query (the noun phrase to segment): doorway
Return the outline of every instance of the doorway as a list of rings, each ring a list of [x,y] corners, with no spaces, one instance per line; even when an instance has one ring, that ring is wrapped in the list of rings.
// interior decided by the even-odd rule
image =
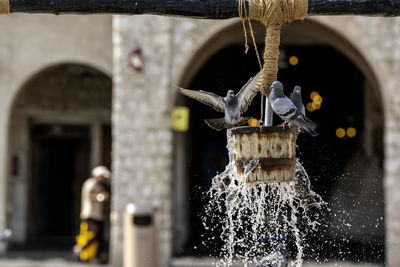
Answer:
[[[85,125],[84,126],[58,125],[31,125],[31,140],[32,144],[31,161],[31,195],[30,204],[29,243],[38,246],[42,246],[58,244],[60,246],[66,245],[70,246],[74,239],[79,222],[80,200],[80,189],[82,184],[89,174],[90,140],[90,127]]]
[[[111,97],[112,81],[107,75],[91,67],[77,64],[60,64],[42,70],[28,80],[16,96],[10,116],[9,158],[11,163],[9,189],[12,195],[12,208],[9,212],[10,226],[15,232],[10,243],[11,249],[25,248],[52,249],[70,249],[79,230],[80,192],[83,181],[89,177],[91,168],[98,165],[111,166]]]

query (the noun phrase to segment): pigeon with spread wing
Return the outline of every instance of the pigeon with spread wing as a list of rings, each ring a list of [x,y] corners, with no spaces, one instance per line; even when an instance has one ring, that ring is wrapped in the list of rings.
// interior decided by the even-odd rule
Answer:
[[[230,128],[246,124],[250,118],[240,117],[248,108],[254,98],[260,89],[262,72],[260,71],[257,75],[249,80],[235,96],[234,90],[228,90],[226,97],[219,96],[211,92],[190,90],[177,87],[178,92],[182,94],[212,107],[217,111],[225,113],[225,118],[205,119],[207,125],[216,130],[222,130],[226,128]]]

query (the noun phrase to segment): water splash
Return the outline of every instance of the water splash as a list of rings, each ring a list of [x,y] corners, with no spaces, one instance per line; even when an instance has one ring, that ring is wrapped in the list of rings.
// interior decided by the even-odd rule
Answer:
[[[223,225],[220,237],[223,242],[223,246],[221,250],[221,260],[215,263],[216,266],[230,266],[234,263],[240,263],[250,267],[268,255],[271,250],[279,241],[291,239],[293,241],[295,254],[291,264],[298,267],[302,265],[303,260],[306,234],[310,231],[316,231],[319,224],[315,216],[310,216],[310,211],[315,208],[323,208],[326,204],[321,197],[310,189],[310,180],[305,170],[298,160],[296,166],[296,182],[264,183],[253,185],[249,185],[244,182],[252,171],[258,164],[257,160],[250,161],[244,168],[244,180],[240,179],[235,166],[235,158],[231,132],[227,131],[229,162],[224,171],[213,178],[212,185],[208,193],[210,201],[206,209],[208,216],[214,217],[212,221]],[[206,229],[215,230],[216,226],[207,217],[202,221]]]

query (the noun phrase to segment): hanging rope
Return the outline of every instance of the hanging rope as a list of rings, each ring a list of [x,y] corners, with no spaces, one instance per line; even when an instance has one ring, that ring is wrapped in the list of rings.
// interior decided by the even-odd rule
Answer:
[[[248,0],[248,9],[246,6],[246,0],[238,0],[238,7],[239,15],[243,21],[245,36],[246,47],[248,47],[247,40],[247,33],[245,25],[245,22],[248,21],[254,44],[256,46],[254,35],[251,24],[250,19],[260,20],[267,28],[265,43],[263,75],[259,90],[266,88],[265,94],[269,95],[269,88],[272,83],[277,80],[278,66],[280,35],[280,28],[282,23],[298,20],[302,20],[307,16],[308,6],[308,0]],[[257,56],[259,55],[256,48]]]
[[[0,0],[0,14],[10,14],[10,9],[9,0]]]
[[[262,22],[265,26],[276,25],[280,25],[286,22],[291,22],[295,20],[302,20],[306,17],[308,9],[308,0],[249,0],[249,7],[248,18],[252,19],[256,19]],[[244,0],[240,0],[240,4],[245,5]]]

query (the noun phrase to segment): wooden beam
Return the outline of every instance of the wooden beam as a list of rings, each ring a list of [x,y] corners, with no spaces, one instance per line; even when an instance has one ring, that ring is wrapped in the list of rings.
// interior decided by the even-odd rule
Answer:
[[[172,16],[180,16],[196,18],[213,19],[226,19],[238,17],[237,0],[10,0],[10,11],[13,13],[45,13],[60,14],[64,13],[83,14],[109,13],[114,14],[128,14],[132,15],[143,14],[150,14]],[[400,16],[400,0],[309,0],[309,15],[358,15],[381,16]]]
[[[308,13],[311,15],[358,15],[381,16],[400,16],[400,0],[309,0],[309,8]]]

